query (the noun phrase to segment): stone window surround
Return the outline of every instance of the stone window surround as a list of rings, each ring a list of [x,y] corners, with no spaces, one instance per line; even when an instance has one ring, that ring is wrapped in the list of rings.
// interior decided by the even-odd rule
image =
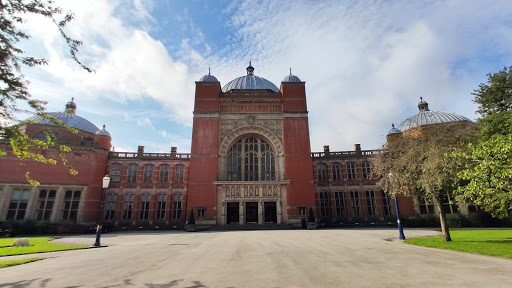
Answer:
[[[67,222],[61,220],[64,206],[64,198],[65,192],[69,190],[76,191],[81,191],[80,202],[78,209],[77,218],[78,223],[82,222],[82,217],[84,205],[84,201],[87,193],[87,186],[73,185],[49,185],[33,186],[29,184],[7,184],[0,187],[0,221],[5,221],[6,219],[8,209],[12,194],[13,189],[27,189],[31,191],[31,193],[27,204],[27,208],[24,219],[26,220],[31,219],[36,220],[36,212],[39,199],[39,194],[41,190],[47,190],[45,191],[56,190],[56,195],[53,207],[49,221],[52,222]]]

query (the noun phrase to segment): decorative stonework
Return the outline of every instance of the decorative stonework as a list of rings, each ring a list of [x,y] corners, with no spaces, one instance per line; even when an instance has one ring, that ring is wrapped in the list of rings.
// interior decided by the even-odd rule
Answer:
[[[219,125],[219,133],[221,141],[231,132],[240,127],[251,125],[249,126],[259,126],[269,130],[279,138],[282,143],[282,133],[283,135],[282,129],[281,120],[258,120],[254,115],[250,115],[243,119],[234,120],[226,119],[221,119]]]
[[[223,112],[250,113],[253,112],[282,112],[282,105],[280,104],[261,104],[257,103],[259,104],[235,104],[221,105],[220,107],[220,111]]]
[[[225,199],[236,198],[280,198],[280,184],[234,184],[232,185],[225,185],[224,197]]]
[[[253,125],[247,125],[247,119],[242,121],[238,120],[233,120],[227,121],[223,124],[221,119],[220,132],[220,136],[219,155],[227,155],[227,151],[235,139],[240,136],[246,134],[251,134],[251,133],[260,135],[267,139],[269,143],[271,143],[275,151],[278,155],[282,155],[283,153],[282,128],[278,120],[256,120]]]

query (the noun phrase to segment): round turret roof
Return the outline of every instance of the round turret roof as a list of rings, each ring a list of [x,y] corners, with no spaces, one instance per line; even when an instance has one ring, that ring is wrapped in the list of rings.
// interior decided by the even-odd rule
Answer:
[[[106,126],[104,123],[103,128],[103,129],[97,131],[95,134],[98,135],[106,136],[111,137],[110,133],[107,130],[106,132],[106,128],[105,130]]]
[[[392,124],[392,127],[387,134],[387,136],[395,134],[400,134],[402,133],[399,129],[395,128],[394,124]]]
[[[239,77],[229,82],[222,88],[222,92],[227,92],[233,90],[271,90],[274,92],[279,92],[280,90],[273,83],[269,81],[264,78],[260,77],[254,75],[254,67],[251,66],[250,62],[249,65],[246,69],[248,71],[246,76]]]
[[[300,78],[294,75],[292,75],[291,71],[291,67],[290,69],[290,74],[285,77],[282,82],[303,82],[299,79]]]
[[[75,114],[76,110],[76,105],[74,102],[74,97],[72,100],[66,104],[66,113],[58,112],[48,112],[47,114],[54,117],[63,122],[67,126],[71,127],[94,134],[100,130],[92,123],[86,119]],[[26,121],[29,121],[40,124],[55,125],[51,121],[40,116],[34,116],[27,119]]]
[[[199,81],[200,82],[219,82],[217,78],[215,76],[211,75],[210,70],[209,68],[209,72],[208,74],[201,77]]]
[[[420,97],[420,101],[418,105],[419,113],[403,121],[397,128],[402,132],[420,126],[452,122],[463,121],[472,121],[465,117],[452,112],[432,111],[429,110],[427,102],[423,101],[422,97]]]

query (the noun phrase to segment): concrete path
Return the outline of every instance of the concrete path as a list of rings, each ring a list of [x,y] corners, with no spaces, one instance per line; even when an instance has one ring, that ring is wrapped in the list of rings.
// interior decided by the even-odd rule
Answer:
[[[102,243],[109,247],[101,248],[37,254],[49,258],[37,262],[0,269],[0,287],[208,287],[512,287],[512,260],[457,252],[419,247],[383,240],[397,237],[396,229],[355,229],[351,230],[315,230],[204,232],[115,233],[102,235]],[[93,244],[94,234],[76,237],[65,237],[55,242],[74,244]],[[426,230],[405,230],[407,237],[429,236],[438,235],[438,232]],[[17,258],[26,258],[35,256],[17,256]],[[14,257],[1,257],[5,261]]]

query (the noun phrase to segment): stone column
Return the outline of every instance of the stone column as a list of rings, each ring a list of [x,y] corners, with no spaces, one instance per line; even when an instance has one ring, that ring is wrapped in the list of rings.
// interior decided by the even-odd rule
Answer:
[[[245,224],[245,219],[244,206],[245,206],[243,201],[240,201],[239,204],[239,224]]]
[[[258,224],[264,224],[264,206],[263,208],[264,203],[265,202],[262,201],[258,202]]]
[[[58,222],[62,219],[62,215],[64,206],[63,207],[64,203],[65,190],[63,187],[59,187],[56,191],[56,196],[54,202],[54,206],[51,214],[50,221],[53,222]]]
[[[282,209],[281,204],[282,206],[282,201],[278,200],[276,203],[277,215],[277,224],[282,224]]]

